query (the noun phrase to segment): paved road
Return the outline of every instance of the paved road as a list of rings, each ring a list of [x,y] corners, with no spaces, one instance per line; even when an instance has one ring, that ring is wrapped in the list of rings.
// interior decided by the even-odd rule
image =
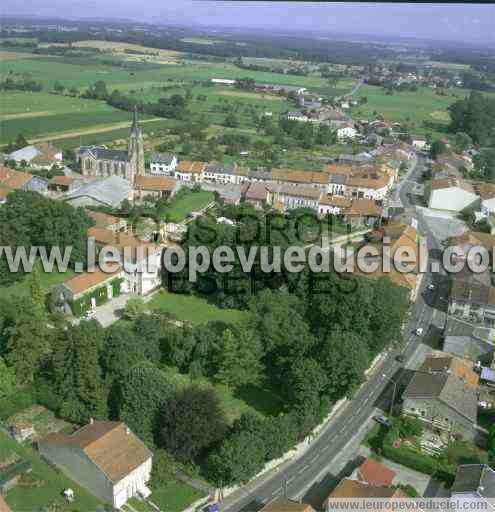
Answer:
[[[349,91],[346,94],[333,98],[335,101],[338,101],[342,99],[353,95],[356,94],[359,89],[363,84],[363,81],[361,80]]]
[[[322,472],[339,454],[347,444],[366,433],[364,427],[375,412],[379,401],[388,386],[387,393],[392,387],[392,383],[402,366],[396,361],[396,352],[389,352],[368,379],[358,391],[355,396],[337,416],[328,423],[326,427],[312,443],[304,454],[296,460],[283,464],[278,471],[272,473],[235,492],[224,500],[222,510],[228,512],[249,512],[259,510],[262,506],[276,497],[285,493],[290,498],[296,499],[302,497],[307,489],[317,481]],[[425,333],[434,320],[438,312],[427,305],[424,299],[429,293],[426,288],[429,281],[425,275],[417,300],[412,308],[410,322],[404,334],[405,342],[403,353],[406,358],[406,363],[420,361],[427,348],[412,332],[418,326],[423,326]],[[411,193],[415,186],[415,180],[422,171],[423,162],[420,156],[408,174],[407,179],[397,192],[406,210],[415,207],[411,202]],[[419,229],[428,236],[428,249],[438,249],[439,245],[432,235],[423,219],[418,216]]]

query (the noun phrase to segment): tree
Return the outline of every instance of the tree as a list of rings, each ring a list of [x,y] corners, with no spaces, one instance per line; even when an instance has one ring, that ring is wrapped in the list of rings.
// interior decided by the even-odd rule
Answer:
[[[467,149],[471,146],[473,145],[473,143],[472,139],[468,134],[461,132],[460,132],[455,135],[454,142],[455,149],[459,152],[465,151]]]
[[[484,180],[494,182],[495,180],[495,149],[488,148],[480,151],[474,158],[474,164],[476,171],[480,173]]]
[[[440,140],[436,140],[431,143],[430,150],[430,155],[432,159],[435,159],[440,155],[446,152],[447,148],[445,142],[444,142]]]
[[[144,301],[141,297],[132,297],[127,301],[124,312],[124,318],[130,320],[134,320],[141,316],[147,309],[147,307]]]
[[[13,366],[19,383],[24,384],[31,383],[50,352],[50,343],[48,334],[46,310],[39,303],[40,299],[36,281],[36,273],[31,280],[31,291],[32,295],[25,299],[19,299],[16,305],[16,316],[14,325],[9,328],[9,337],[7,345],[7,362]]]
[[[359,385],[363,382],[364,377],[364,373],[368,366],[369,361],[367,348],[365,343],[353,332],[334,329],[332,333],[328,335],[321,345],[317,359],[320,363],[326,374],[328,379],[327,388],[327,393],[333,400],[337,400],[349,395],[356,390]]]
[[[10,396],[14,393],[16,386],[16,379],[15,372],[13,368],[9,368],[5,363],[4,359],[0,356],[0,399],[8,398]]]
[[[144,441],[151,446],[155,445],[155,440],[159,438],[160,422],[160,415],[165,404],[175,391],[175,386],[169,377],[161,370],[148,361],[136,364],[128,373],[121,387],[120,418]]]
[[[85,423],[91,418],[106,418],[106,394],[102,378],[102,371],[99,364],[99,350],[101,346],[103,334],[101,328],[94,322],[84,322],[76,326],[72,326],[59,333],[55,342],[52,360],[55,387],[60,403],[58,413],[63,417],[80,424]]]
[[[194,385],[179,392],[167,400],[162,409],[161,422],[161,439],[166,450],[183,462],[192,462],[203,452],[223,438],[227,430],[227,422],[218,397],[213,388],[201,388]]]
[[[263,352],[259,338],[250,330],[242,330],[238,333],[234,334],[230,329],[226,329],[223,333],[219,345],[218,354],[218,370],[216,376],[217,380],[231,388],[235,389],[247,384],[254,384],[259,382],[262,371],[261,359]]]
[[[127,323],[115,323],[106,330],[104,343],[101,358],[104,374],[111,379],[122,382],[131,368],[141,361],[148,360],[154,362],[160,360],[160,352],[158,340],[151,338],[139,336]]]
[[[229,113],[226,117],[224,121],[224,126],[234,128],[239,126],[239,120],[237,116],[233,113]]]
[[[231,436],[224,441],[219,448],[208,457],[207,464],[207,473],[209,478],[218,487],[224,487],[246,482],[261,470],[266,460],[266,448],[262,439],[258,436],[250,432],[242,431]]]

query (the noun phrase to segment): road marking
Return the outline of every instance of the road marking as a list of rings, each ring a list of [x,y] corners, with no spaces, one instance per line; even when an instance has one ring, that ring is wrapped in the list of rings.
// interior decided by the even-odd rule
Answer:
[[[282,489],[281,488],[282,487],[277,488],[271,495],[272,496],[278,495]]]

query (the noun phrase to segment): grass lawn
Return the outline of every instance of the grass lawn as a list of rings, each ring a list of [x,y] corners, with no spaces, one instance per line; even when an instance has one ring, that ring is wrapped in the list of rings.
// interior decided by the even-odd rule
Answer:
[[[19,444],[7,436],[4,432],[0,430],[0,452],[4,453],[8,451],[17,453],[22,459],[30,461],[32,465],[32,472],[25,477],[25,483],[22,478],[18,485],[6,493],[5,499],[14,512],[25,512],[43,509],[55,501],[63,503],[61,494],[65,488],[72,488],[75,493],[75,501],[63,510],[92,512],[102,503],[62,473],[49,466],[37,453],[29,447]]]
[[[266,416],[273,416],[279,414],[283,409],[284,404],[282,398],[268,384],[246,386],[235,391],[222,384],[212,383],[207,378],[199,378],[191,380],[191,375],[179,373],[173,368],[165,367],[163,370],[179,389],[187,387],[193,384],[202,387],[214,387],[220,401],[221,407],[225,414],[229,424],[231,424],[245,413],[256,413]]]
[[[210,321],[220,321],[230,323],[240,322],[247,314],[239,310],[231,309],[221,309],[209,303],[204,299],[193,295],[176,294],[170,293],[164,290],[160,290],[149,303],[151,308],[168,312],[176,316],[180,320],[189,321],[193,323],[202,323]]]
[[[186,219],[187,215],[192,212],[196,212],[207,206],[210,202],[214,200],[214,193],[202,190],[198,191],[193,191],[183,195],[179,193],[178,197],[173,199],[165,213],[171,222],[181,222]]]
[[[193,503],[204,496],[202,493],[183,483],[179,482],[170,482],[169,484],[153,491],[149,499],[159,507],[163,512],[180,512]]]
[[[57,271],[55,265],[51,273],[45,273],[42,268],[41,263],[37,262],[36,266],[39,272],[41,288],[47,293],[53,286],[70,278],[75,274],[69,267],[65,273]],[[28,279],[28,274],[22,280],[11,285],[7,286],[0,286],[0,293],[2,298],[10,298],[27,296],[29,292]]]

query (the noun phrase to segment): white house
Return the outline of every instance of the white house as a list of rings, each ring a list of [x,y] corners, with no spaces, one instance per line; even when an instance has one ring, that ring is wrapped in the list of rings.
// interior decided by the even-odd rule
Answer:
[[[203,177],[203,173],[205,169],[206,165],[204,162],[198,161],[193,161],[183,160],[179,162],[178,166],[175,170],[174,174],[176,179],[187,182],[197,182],[202,181]]]
[[[425,137],[421,136],[411,136],[411,144],[413,147],[421,150],[426,148],[427,144],[427,141]]]
[[[351,123],[348,123],[336,129],[337,138],[340,140],[348,139],[352,139],[356,137],[358,133],[357,131]]]
[[[290,120],[302,122],[307,122],[311,119],[305,114],[301,112],[288,112],[287,115],[287,119]]]
[[[151,174],[158,175],[172,175],[174,170],[176,169],[178,163],[176,155],[171,154],[157,153],[152,153],[150,161],[150,170]]]
[[[248,180],[248,171],[246,168],[240,167],[235,163],[229,164],[214,163],[207,164],[202,174],[204,180],[222,184],[241,184]]]
[[[340,196],[322,195],[319,200],[318,213],[323,216],[328,214],[333,215],[343,215],[345,210],[351,206],[351,200],[347,198]]]
[[[237,80],[230,79],[212,78],[211,81],[212,83],[222,85],[235,85],[237,82]]]
[[[71,435],[59,434],[51,434],[38,442],[38,447],[41,454],[65,472],[75,481],[98,498],[111,504],[114,508],[120,509],[130,498],[140,496],[147,497],[151,494],[146,484],[149,480],[152,467],[152,454],[140,439],[122,422],[100,421],[92,421]]]
[[[484,200],[481,203],[481,212],[483,216],[484,217],[488,217],[492,214],[495,213],[495,198],[492,198]]]
[[[455,212],[460,212],[466,208],[475,204],[479,199],[471,186],[462,179],[452,178],[442,178],[431,181],[431,190],[428,207],[434,209]]]
[[[383,201],[385,198],[393,183],[393,177],[383,173],[381,174],[369,174],[351,176],[346,185],[346,191],[348,196],[360,199],[371,199],[375,201]]]
[[[124,280],[121,291],[125,293],[133,293],[141,295],[145,295],[152,291],[161,285],[161,271],[162,267],[161,254],[164,246],[151,242],[141,240],[132,235],[125,233],[116,233],[106,229],[93,227],[88,230],[88,236],[94,238],[97,245],[102,247],[107,246],[113,247],[119,251],[121,258],[120,262],[122,266],[122,276]],[[149,239],[155,234],[150,228]],[[157,225],[156,230],[160,229]],[[112,261],[109,257],[108,262]]]
[[[307,186],[292,185],[286,184],[279,187],[277,196],[279,201],[283,204],[284,210],[300,208],[310,208],[318,211],[319,199],[322,193],[319,189]]]

